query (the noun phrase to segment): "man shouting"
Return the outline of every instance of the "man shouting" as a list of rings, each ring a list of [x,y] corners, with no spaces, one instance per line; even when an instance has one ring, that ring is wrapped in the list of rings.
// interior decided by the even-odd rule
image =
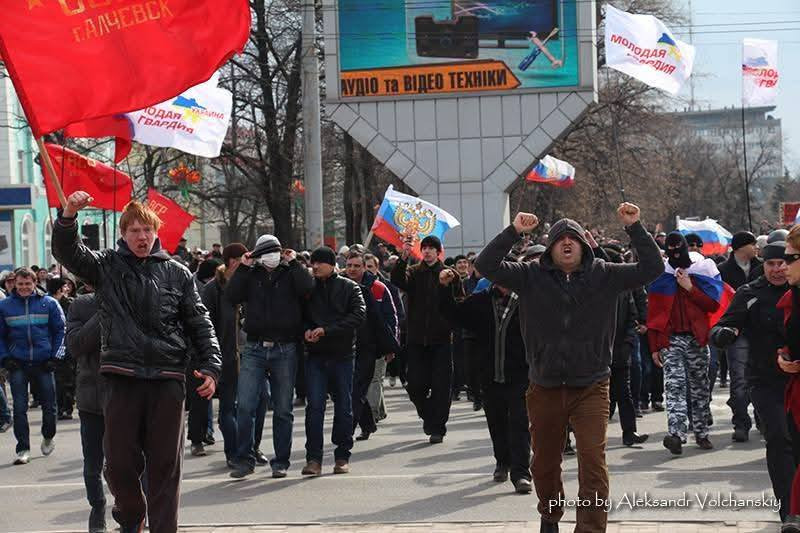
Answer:
[[[664,270],[658,246],[640,222],[640,209],[634,205],[624,202],[618,209],[618,215],[640,257],[640,263],[616,264],[596,259],[585,237],[584,229],[574,220],[562,219],[554,224],[549,233],[549,244],[539,262],[521,263],[502,260],[518,239],[538,226],[538,218],[533,214],[519,213],[512,224],[493,240],[479,255],[474,266],[488,279],[515,292],[519,297],[520,324],[525,343],[530,385],[526,394],[533,452],[532,475],[538,498],[542,532],[556,532],[563,513],[564,494],[560,467],[568,423],[573,428],[577,443],[579,474],[579,498],[600,503],[608,499],[609,485],[605,454],[609,407],[609,380],[616,319],[617,296],[621,293],[647,284],[657,278]],[[601,532],[606,530],[607,513],[603,505],[578,508],[576,532]]]
[[[96,288],[101,336],[100,371],[106,379],[104,451],[106,455],[106,478],[115,501],[112,513],[122,532],[141,532],[147,511],[151,533],[174,533],[177,529],[183,443],[183,406],[185,395],[185,374],[188,366],[201,383],[196,392],[203,398],[212,398],[221,368],[220,350],[207,310],[202,304],[190,272],[162,249],[157,234],[161,221],[153,211],[135,200],[126,205],[120,219],[121,237],[116,250],[92,251],[82,244],[77,229],[77,213],[91,204],[92,198],[86,192],[78,191],[71,195],[53,230],[53,256],[70,271]],[[142,491],[141,476],[147,475],[147,501]]]

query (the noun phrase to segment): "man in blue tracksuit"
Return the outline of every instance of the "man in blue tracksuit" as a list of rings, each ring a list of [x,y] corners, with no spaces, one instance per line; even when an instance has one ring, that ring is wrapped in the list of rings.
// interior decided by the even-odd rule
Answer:
[[[29,383],[37,383],[43,410],[42,434],[44,439],[41,445],[42,455],[49,456],[56,446],[53,441],[56,431],[56,402],[54,372],[54,359],[62,359],[64,355],[65,318],[59,303],[51,297],[39,295],[35,289],[36,278],[33,272],[25,267],[16,270],[15,288],[10,296],[0,302],[0,364],[9,371],[9,380],[13,397],[14,431],[17,441],[15,465],[27,464],[30,459],[30,433],[27,416]]]

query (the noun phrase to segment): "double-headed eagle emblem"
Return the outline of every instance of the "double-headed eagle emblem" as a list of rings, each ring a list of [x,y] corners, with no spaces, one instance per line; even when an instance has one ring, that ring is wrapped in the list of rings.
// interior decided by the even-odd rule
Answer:
[[[403,236],[412,238],[415,243],[433,232],[435,228],[437,220],[436,214],[430,208],[426,208],[420,201],[415,206],[410,203],[400,203],[395,210],[394,219],[394,223],[401,230],[400,232]]]

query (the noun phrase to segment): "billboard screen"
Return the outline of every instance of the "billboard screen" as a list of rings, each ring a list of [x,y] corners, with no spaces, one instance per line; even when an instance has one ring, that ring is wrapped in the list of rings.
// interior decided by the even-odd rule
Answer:
[[[338,0],[338,39],[341,98],[392,97],[407,95],[428,95],[574,87],[579,85],[577,12],[576,3],[581,0]]]

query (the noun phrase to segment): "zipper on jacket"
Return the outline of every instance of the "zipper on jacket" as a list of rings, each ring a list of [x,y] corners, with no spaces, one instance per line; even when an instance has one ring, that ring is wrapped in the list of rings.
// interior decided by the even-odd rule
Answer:
[[[29,309],[29,304],[30,296],[25,299],[25,308],[26,316],[28,324],[28,338],[29,344],[30,362],[33,363],[33,348],[32,337],[31,324],[30,320],[31,320]]]

